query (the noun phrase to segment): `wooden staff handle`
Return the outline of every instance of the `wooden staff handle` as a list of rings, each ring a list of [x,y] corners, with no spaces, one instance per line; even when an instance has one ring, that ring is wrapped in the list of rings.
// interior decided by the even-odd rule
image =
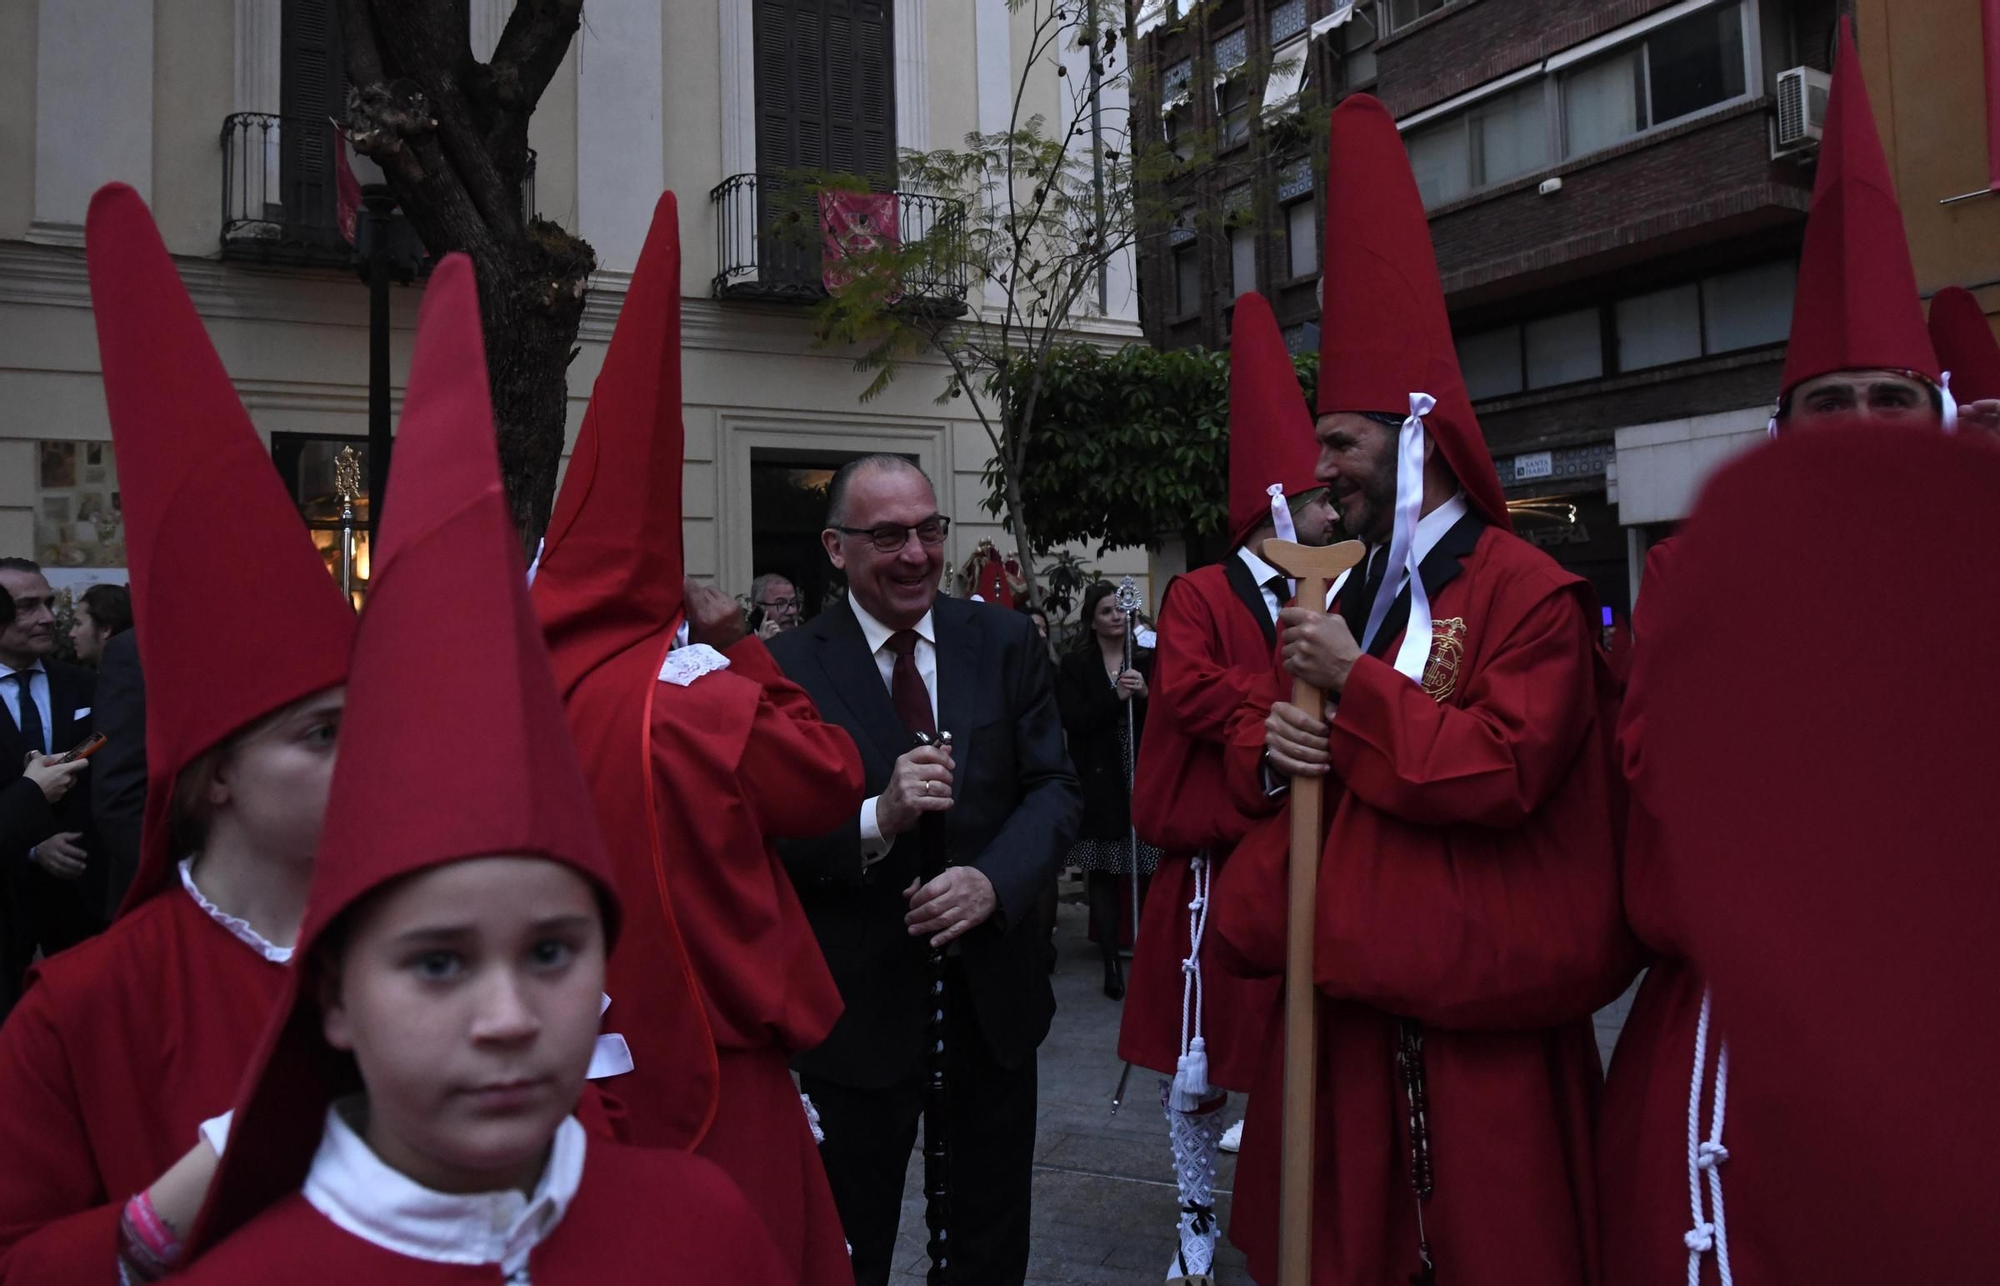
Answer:
[[[1322,845],[1323,779],[1294,778],[1290,794],[1290,853],[1288,886],[1281,1166],[1279,1286],[1310,1286],[1312,1275],[1312,1203],[1317,1037],[1316,989],[1313,964],[1317,877]],[[1365,558],[1365,547],[1357,541],[1316,549],[1273,539],[1263,543],[1264,560],[1298,581],[1293,606],[1323,614],[1329,583]],[[1316,719],[1324,716],[1324,692],[1295,678],[1291,702]]]

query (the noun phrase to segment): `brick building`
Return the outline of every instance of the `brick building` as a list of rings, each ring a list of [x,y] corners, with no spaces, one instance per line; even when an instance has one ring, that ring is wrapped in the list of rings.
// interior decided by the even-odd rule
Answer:
[[[1813,170],[1813,142],[1779,146],[1778,79],[1790,68],[1828,69],[1839,6],[1834,0],[1232,0],[1192,7],[1185,0],[1144,0],[1137,13],[1138,58],[1151,72],[1133,127],[1199,157],[1168,188],[1185,213],[1141,257],[1142,324],[1154,344],[1227,346],[1230,300],[1251,287],[1269,295],[1292,347],[1316,346],[1326,111],[1347,92],[1372,91],[1397,115],[1423,193],[1467,382],[1522,532],[1594,583],[1606,604],[1629,604],[1646,542],[1681,514],[1701,468],[1762,428],[1776,393]],[[1621,490],[1638,485],[1648,499],[1620,515]]]

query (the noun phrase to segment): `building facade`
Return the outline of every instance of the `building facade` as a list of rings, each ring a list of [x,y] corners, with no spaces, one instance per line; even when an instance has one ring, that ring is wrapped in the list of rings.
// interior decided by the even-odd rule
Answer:
[[[573,440],[660,190],[679,194],[683,247],[686,535],[689,572],[741,594],[755,574],[779,570],[815,591],[824,572],[817,487],[839,462],[869,450],[907,454],[930,471],[954,525],[947,554],[958,564],[985,538],[1010,551],[1014,542],[984,510],[990,443],[960,402],[939,407],[945,368],[919,359],[866,405],[850,353],[816,348],[808,313],[818,271],[774,250],[756,193],[784,170],[820,165],[873,175],[891,192],[898,151],[953,145],[971,131],[1004,129],[1028,64],[1027,15],[998,0],[952,5],[880,0],[589,0],[581,29],[531,122],[535,163],[522,200],[592,244],[598,262],[567,387]],[[122,179],[145,195],[255,424],[326,543],[334,454],[367,432],[368,298],[334,226],[329,116],[343,99],[330,0],[0,0],[0,204],[0,555],[36,555],[69,582],[122,575],[116,473],[101,390],[81,243],[86,203],[100,183]],[[1079,326],[1083,336],[1117,344],[1138,335],[1129,269],[1116,272],[1108,308]],[[400,397],[422,282],[392,290],[392,371]],[[513,0],[468,0],[470,48],[480,58],[495,48]],[[1052,63],[1026,75],[1025,104],[1060,120],[1064,101]],[[1144,553],[1095,559],[1107,573],[1146,573]],[[928,288],[980,309],[979,290],[944,281]],[[922,193],[896,197],[903,220],[926,218]]]
[[[1184,116],[1215,148],[1178,180],[1190,208],[1212,211],[1226,236],[1175,231],[1141,258],[1145,331],[1159,344],[1227,344],[1229,299],[1252,287],[1269,296],[1295,350],[1317,347],[1319,214],[1327,177],[1319,121],[1345,93],[1372,92],[1397,116],[1424,199],[1465,376],[1522,534],[1592,581],[1605,604],[1630,604],[1646,542],[1684,514],[1706,469],[1761,433],[1775,399],[1813,170],[1813,140],[1780,137],[1781,82],[1811,83],[1829,69],[1839,5],[1828,0],[1229,0],[1193,15],[1153,15],[1140,51],[1162,91],[1142,96],[1134,131],[1158,121],[1169,139]],[[1230,118],[1247,103],[1240,140]]]

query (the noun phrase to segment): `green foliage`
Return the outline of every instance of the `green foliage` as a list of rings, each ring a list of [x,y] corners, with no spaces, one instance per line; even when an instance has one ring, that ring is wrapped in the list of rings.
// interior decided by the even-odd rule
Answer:
[[[1037,551],[1072,542],[1096,543],[1099,553],[1114,546],[1153,545],[1173,535],[1196,541],[1225,535],[1228,497],[1228,354],[1197,347],[1163,352],[1135,345],[1111,353],[1088,344],[1064,344],[1052,348],[1036,406],[1036,429],[1018,477],[1028,507],[1036,514]],[[1003,479],[997,466],[988,466],[986,509],[997,514],[1005,510]],[[1317,355],[1308,353],[1294,359],[1308,406],[1316,386]]]

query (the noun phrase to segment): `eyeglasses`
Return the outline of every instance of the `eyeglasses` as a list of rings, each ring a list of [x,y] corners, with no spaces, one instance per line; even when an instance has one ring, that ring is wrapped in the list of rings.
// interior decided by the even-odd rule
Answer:
[[[800,604],[800,600],[795,597],[783,597],[770,600],[758,600],[756,605],[767,610],[780,610],[797,608]]]
[[[885,524],[869,528],[861,528],[835,525],[834,529],[848,536],[866,536],[878,552],[895,553],[904,548],[912,533],[923,546],[934,547],[944,543],[952,520],[940,515],[936,515],[912,526]]]

